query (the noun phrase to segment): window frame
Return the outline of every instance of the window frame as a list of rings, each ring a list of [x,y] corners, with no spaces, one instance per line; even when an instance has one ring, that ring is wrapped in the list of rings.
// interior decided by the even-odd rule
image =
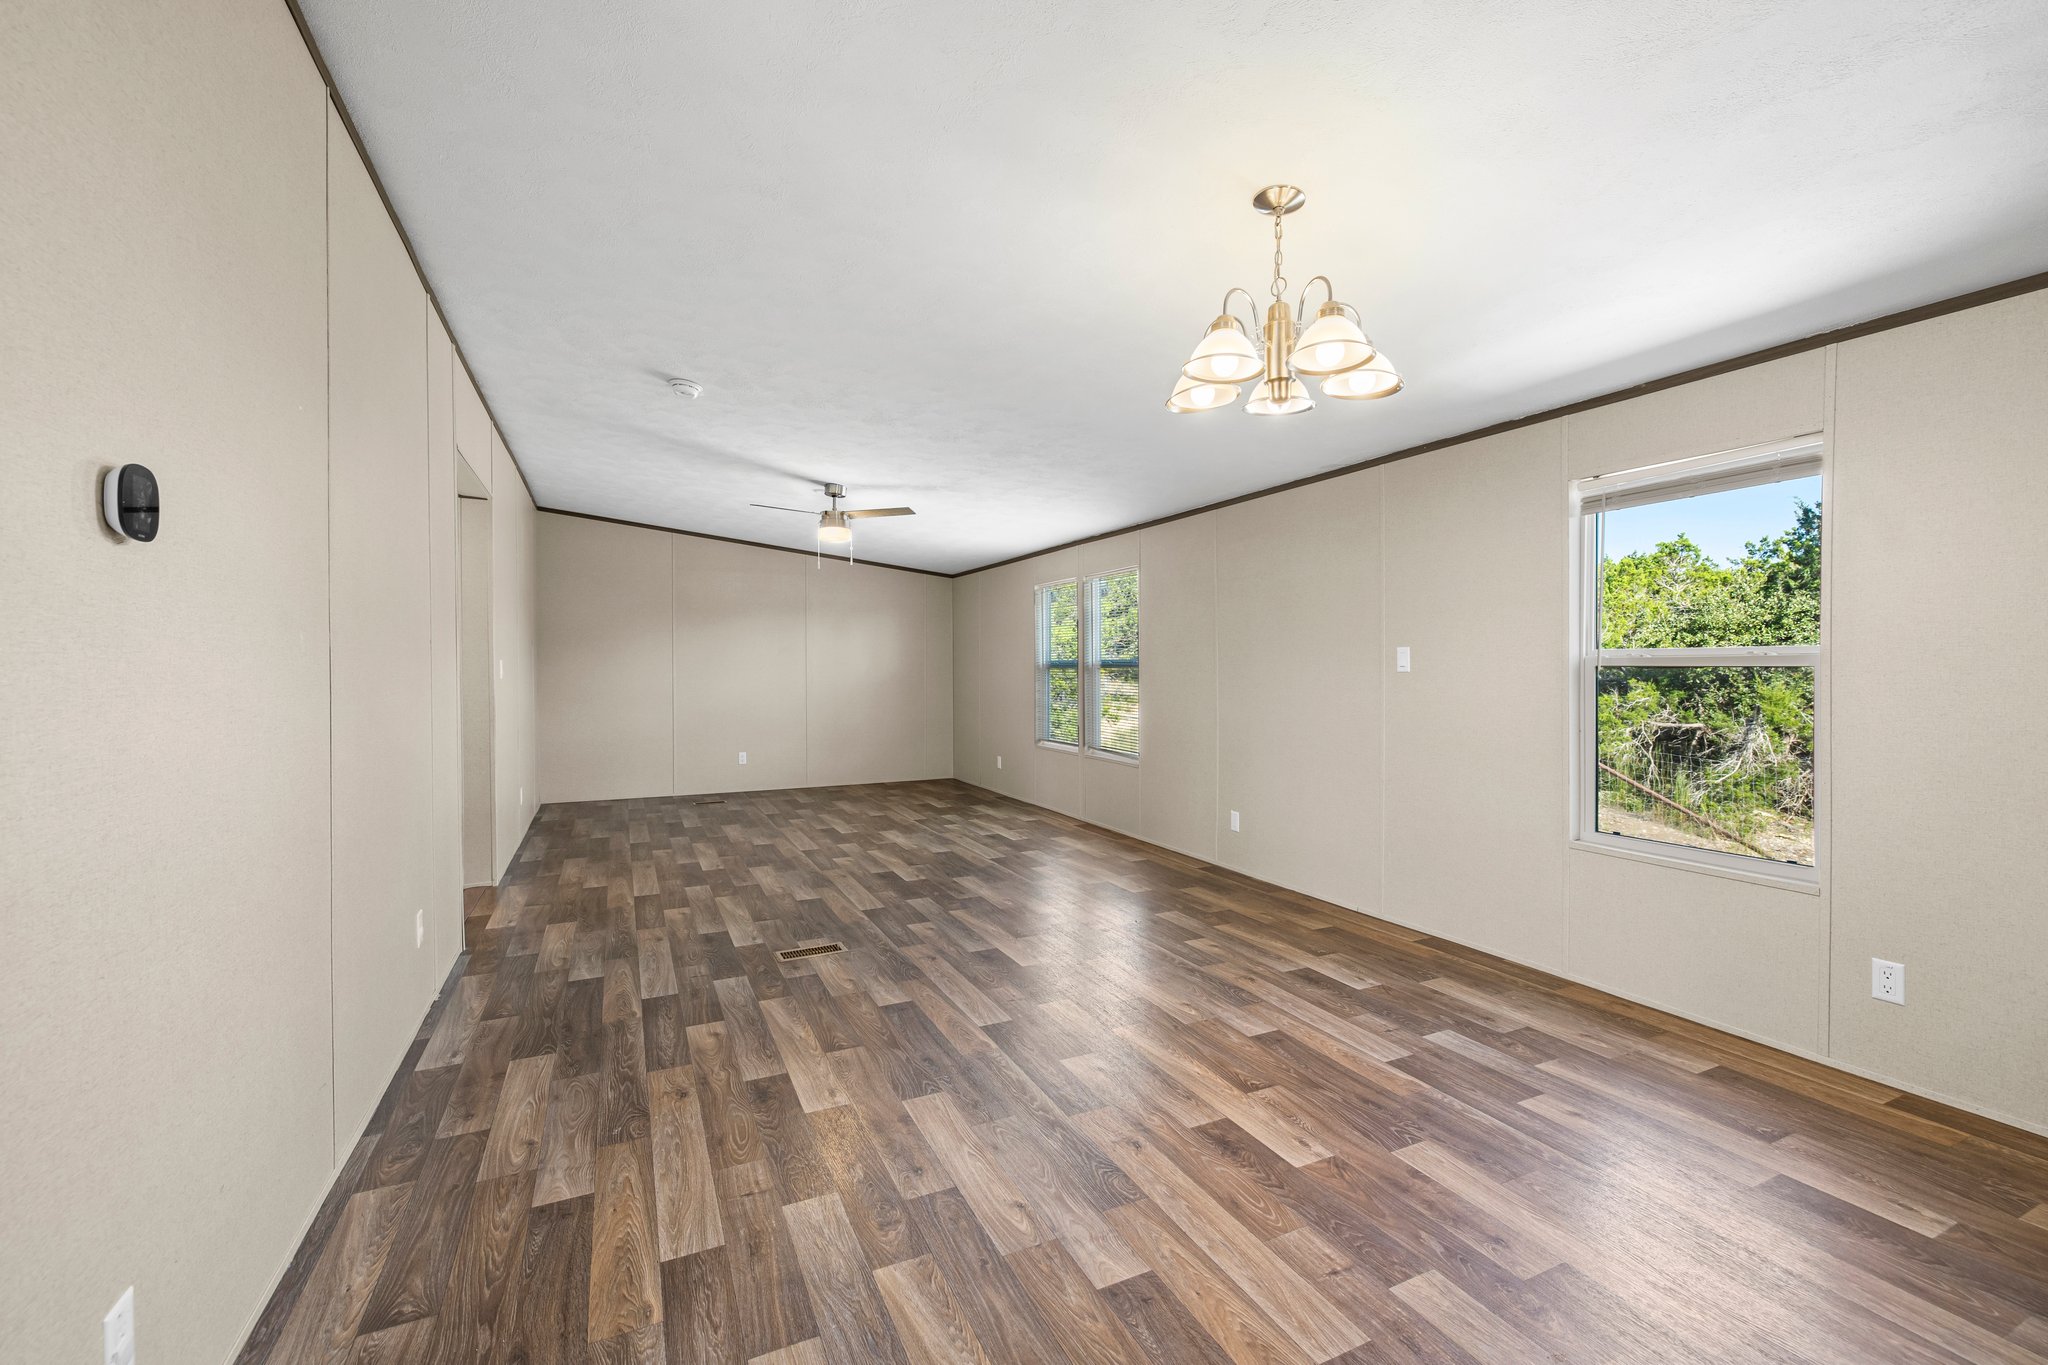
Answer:
[[[1139,764],[1143,750],[1142,711],[1139,719],[1137,751],[1129,753],[1101,747],[1100,621],[1095,607],[1100,583],[1128,573],[1137,579],[1138,607],[1141,640],[1138,654],[1131,668],[1139,677],[1138,689],[1142,708],[1142,578],[1139,567],[1134,564],[1099,571],[1080,578],[1078,598],[1082,676],[1081,696],[1083,707],[1081,734],[1083,752],[1092,757],[1132,765]]]
[[[1825,859],[1825,672],[1830,562],[1827,527],[1831,472],[1824,435],[1812,432],[1795,438],[1574,481],[1570,488],[1570,542],[1573,585],[1570,654],[1571,811],[1570,847],[1578,849],[1818,894]],[[1598,828],[1598,677],[1601,667],[1807,667],[1815,676],[1815,847],[1812,867],[1602,831]],[[1596,517],[1601,512],[1800,477],[1816,473],[1822,478],[1821,642],[1815,645],[1648,649],[1602,649],[1600,640],[1603,549]]]
[[[1034,741],[1038,746],[1066,753],[1079,753],[1086,732],[1085,625],[1082,614],[1083,595],[1080,578],[1068,577],[1035,584],[1033,590],[1034,714]],[[1049,656],[1050,642],[1050,614],[1048,605],[1052,591],[1068,586],[1075,590],[1076,652],[1073,667],[1076,679],[1077,741],[1071,743],[1053,738],[1050,733],[1052,661]]]

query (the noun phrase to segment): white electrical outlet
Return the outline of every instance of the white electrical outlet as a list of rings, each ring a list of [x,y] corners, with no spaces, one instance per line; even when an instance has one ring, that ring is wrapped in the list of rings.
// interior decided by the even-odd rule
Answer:
[[[134,1288],[130,1286],[103,1319],[104,1365],[135,1365],[136,1356],[134,1322]]]
[[[1398,646],[1396,650],[1396,666],[1397,672],[1406,673],[1411,671],[1411,651],[1409,646]]]
[[[502,658],[497,661],[497,675],[498,679],[502,680],[504,676],[504,661]]]
[[[1871,994],[1874,998],[1900,1005],[1905,1005],[1904,968],[1902,964],[1873,957]]]
[[[742,766],[746,765],[748,760],[746,751],[739,751],[738,756],[738,764]]]
[[[1003,769],[1003,759],[1001,755],[996,756],[995,765],[998,770]]]
[[[1238,811],[1233,810],[1229,812],[1230,832],[1240,832],[1240,815]]]
[[[417,909],[415,920],[415,938],[416,948],[423,944],[424,932],[424,909]]]

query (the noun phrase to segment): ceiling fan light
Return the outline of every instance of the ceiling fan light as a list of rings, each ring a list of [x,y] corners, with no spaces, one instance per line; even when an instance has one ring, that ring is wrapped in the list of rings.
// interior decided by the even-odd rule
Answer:
[[[1183,375],[1176,384],[1166,404],[1168,410],[1177,413],[1189,413],[1211,411],[1234,402],[1240,391],[1240,385],[1222,385],[1196,380]]]
[[[853,533],[844,513],[835,511],[821,512],[817,536],[820,545],[833,545],[850,543],[853,537]]]
[[[1366,364],[1374,356],[1374,348],[1340,303],[1330,302],[1322,307],[1316,320],[1302,332],[1291,354],[1291,364],[1302,374],[1314,376],[1334,375]]]
[[[1229,386],[1250,380],[1263,368],[1260,353],[1245,333],[1241,322],[1228,313],[1215,318],[1182,372],[1187,378],[1206,383]]]
[[[1322,391],[1326,397],[1350,400],[1367,400],[1387,397],[1401,390],[1405,381],[1384,354],[1375,353],[1367,363],[1323,379]]]
[[[1253,398],[1246,404],[1245,411],[1252,415],[1290,415],[1311,410],[1315,405],[1305,385],[1297,378],[1289,376],[1261,382]]]

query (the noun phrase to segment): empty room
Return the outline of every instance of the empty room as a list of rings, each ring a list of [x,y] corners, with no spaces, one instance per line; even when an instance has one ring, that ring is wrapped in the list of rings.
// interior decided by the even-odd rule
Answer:
[[[1490,4],[607,0],[8,0],[0,18],[0,1265],[0,1365],[799,1365],[1057,1362],[1266,1365],[2048,1365],[2048,59],[2040,0]]]

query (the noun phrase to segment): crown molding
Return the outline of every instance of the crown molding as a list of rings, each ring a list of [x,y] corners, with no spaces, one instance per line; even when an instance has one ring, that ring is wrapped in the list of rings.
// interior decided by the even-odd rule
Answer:
[[[544,513],[736,545],[812,557],[816,551],[706,533],[624,519],[537,505],[537,510]],[[961,576],[943,571],[872,560],[855,560],[853,566],[879,568],[949,579]],[[838,555],[825,555],[825,559],[843,562]]]
[[[958,578],[1182,520],[1454,446],[1587,411],[1708,378],[2048,288],[2047,271],[1702,366],[1612,392],[1436,440],[1169,515],[1037,549],[949,575]]]

